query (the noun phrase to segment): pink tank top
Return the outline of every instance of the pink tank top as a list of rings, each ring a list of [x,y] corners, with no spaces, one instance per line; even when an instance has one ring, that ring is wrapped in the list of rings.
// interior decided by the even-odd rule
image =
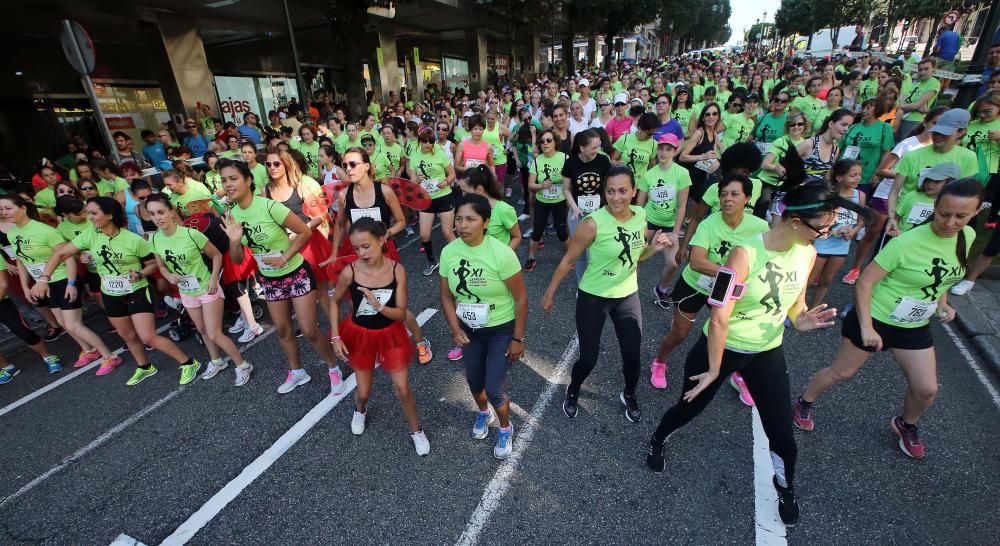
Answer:
[[[487,155],[491,153],[492,149],[489,144],[484,140],[480,140],[480,144],[476,145],[470,137],[463,142],[463,159],[465,163],[464,168],[486,163]]]

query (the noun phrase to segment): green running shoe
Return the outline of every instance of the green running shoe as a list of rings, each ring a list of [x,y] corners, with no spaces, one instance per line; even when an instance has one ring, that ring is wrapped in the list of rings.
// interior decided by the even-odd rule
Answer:
[[[201,366],[200,362],[196,360],[192,360],[192,363],[188,365],[182,365],[179,367],[181,372],[180,379],[180,385],[185,385],[191,382],[197,375]]]
[[[149,369],[137,368],[131,377],[127,382],[127,386],[133,386],[154,375],[157,373],[157,368],[151,365],[147,368]]]

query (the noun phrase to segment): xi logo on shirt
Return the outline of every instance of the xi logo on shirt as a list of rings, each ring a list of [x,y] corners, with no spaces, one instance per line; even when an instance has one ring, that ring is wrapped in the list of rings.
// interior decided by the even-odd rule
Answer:
[[[14,240],[15,254],[19,260],[28,262],[32,261],[30,256],[25,253],[26,250],[30,250],[32,247],[30,240],[20,235],[16,235]]]
[[[644,241],[641,232],[634,232],[630,233],[626,231],[624,227],[618,225],[617,229],[618,233],[615,237],[614,240],[622,244],[622,249],[617,258],[621,262],[622,266],[631,269],[636,265],[632,255],[633,246],[638,242],[644,246]]]
[[[168,266],[173,273],[178,274],[182,272],[183,270],[181,263],[182,256],[175,253],[168,249],[164,250],[163,260]]]
[[[485,279],[482,278],[483,272],[482,268],[477,269],[473,268],[471,263],[465,259],[460,259],[458,267],[451,271],[458,279],[455,291],[457,295],[469,298],[474,298],[476,303],[481,303],[481,298],[469,289],[470,280],[474,285],[480,286],[485,285]]]
[[[247,246],[251,249],[251,252],[258,253],[266,253],[269,249],[256,241],[256,237],[264,235],[262,226],[258,225],[256,226],[252,226],[245,222],[241,222],[247,242]]]
[[[109,274],[116,275],[121,275],[123,274],[117,267],[114,262],[116,259],[120,261],[123,257],[123,254],[113,252],[109,246],[102,244],[97,254],[102,260],[105,268]]]

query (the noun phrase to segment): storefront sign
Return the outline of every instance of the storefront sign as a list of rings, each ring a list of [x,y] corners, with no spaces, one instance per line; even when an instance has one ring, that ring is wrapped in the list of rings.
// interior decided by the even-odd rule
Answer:
[[[505,55],[501,55],[497,54],[495,58],[495,71],[498,76],[504,76],[508,73],[509,69],[509,58]]]
[[[110,131],[136,129],[135,120],[131,117],[106,117],[105,120]]]
[[[261,108],[257,94],[254,78],[250,77],[238,77],[216,76],[215,81],[220,103],[221,116],[224,122],[233,122],[240,126],[243,122],[243,115],[248,112],[259,112]]]

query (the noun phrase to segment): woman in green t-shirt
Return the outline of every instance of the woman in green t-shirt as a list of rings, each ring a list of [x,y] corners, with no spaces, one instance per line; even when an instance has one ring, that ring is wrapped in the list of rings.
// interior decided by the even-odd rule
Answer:
[[[528,188],[534,192],[535,200],[533,221],[529,254],[524,266],[524,272],[534,271],[536,264],[536,253],[540,247],[550,216],[558,239],[564,247],[568,238],[567,219],[568,210],[563,182],[562,170],[566,160],[566,154],[558,150],[557,138],[553,130],[549,129],[542,132],[538,137],[538,143],[541,153],[531,160]]]
[[[472,432],[473,438],[481,440],[487,437],[490,425],[498,416],[500,428],[494,452],[496,459],[507,459],[512,452],[513,428],[509,418],[509,398],[506,391],[506,379],[512,363],[517,362],[524,353],[524,340],[528,311],[528,297],[519,262],[512,249],[487,233],[492,211],[487,197],[468,193],[457,202],[456,227],[459,238],[451,242],[441,251],[440,288],[442,308],[456,345],[463,349],[466,379],[478,409]]]
[[[119,336],[124,340],[138,367],[126,384],[133,386],[157,373],[157,369],[149,362],[145,347],[153,347],[177,361],[180,367],[180,383],[185,385],[194,378],[201,366],[170,340],[157,334],[152,293],[147,279],[156,269],[156,263],[144,238],[126,229],[127,223],[123,206],[112,198],[103,196],[89,200],[86,209],[94,230],[86,230],[56,251],[44,267],[32,292],[35,297],[47,297],[49,290],[49,282],[57,275],[58,266],[63,260],[84,251],[90,252],[101,278],[102,301],[106,314]],[[96,375],[105,375],[112,372],[121,361],[105,358]]]
[[[317,298],[315,277],[309,264],[299,252],[309,243],[312,231],[308,224],[282,204],[254,194],[252,173],[243,162],[227,161],[220,164],[220,171],[227,194],[233,205],[223,224],[230,241],[230,258],[234,264],[241,264],[245,256],[243,249],[244,240],[258,266],[258,280],[290,369],[285,381],[278,389],[278,394],[285,394],[310,381],[311,377],[302,367],[299,348],[292,325],[293,310],[301,332],[327,364],[332,396],[342,395],[346,387],[331,347],[321,335],[316,314]],[[285,168],[286,153],[269,155],[265,165],[268,169]],[[289,238],[288,231],[295,237]]]
[[[302,153],[306,161],[306,168],[304,173],[314,179],[319,179],[319,163],[318,156],[320,143],[316,140],[316,134],[314,128],[309,125],[302,125],[298,130],[301,141],[293,148]]]
[[[176,224],[175,207],[167,196],[161,193],[149,196],[143,203],[158,230],[150,236],[149,245],[155,257],[158,270],[166,281],[178,287],[181,302],[201,335],[211,359],[202,379],[211,379],[229,365],[222,357],[221,348],[236,365],[235,387],[244,386],[249,380],[253,366],[245,361],[239,350],[231,339],[222,333],[225,305],[224,295],[219,283],[223,261],[222,254],[201,231]],[[211,270],[206,266],[204,258],[211,260]]]
[[[664,265],[659,280],[654,289],[657,305],[665,306],[670,291],[669,287],[678,267],[676,256],[679,245],[678,236],[685,220],[687,202],[691,184],[689,171],[674,163],[674,158],[680,146],[680,142],[676,135],[665,133],[658,138],[657,164],[650,168],[637,183],[638,189],[636,204],[644,207],[647,214],[647,226],[644,235],[648,241],[659,232],[666,233],[673,243],[663,251]]]
[[[602,330],[607,316],[611,317],[620,347],[625,384],[619,398],[625,408],[625,417],[634,424],[640,420],[641,412],[636,397],[636,389],[641,371],[640,355],[641,339],[641,307],[638,292],[637,271],[638,263],[673,244],[666,234],[661,233],[648,245],[644,236],[647,220],[645,209],[630,204],[638,192],[632,171],[627,166],[619,165],[608,170],[604,192],[607,204],[582,220],[570,240],[568,249],[556,269],[541,301],[541,307],[547,313],[552,313],[556,290],[584,252],[588,255],[587,267],[579,284],[576,302],[576,324],[580,347],[580,357],[573,367],[572,378],[563,403],[563,411],[570,418],[577,416],[579,395],[583,383],[597,364]]]
[[[437,216],[440,220],[441,233],[447,244],[454,239],[454,196],[451,187],[455,180],[455,169],[443,150],[435,146],[435,132],[428,127],[419,132],[419,145],[409,157],[407,169],[409,179],[421,185],[430,195],[432,202],[431,207],[419,213],[419,226],[421,243],[429,264],[423,271],[424,276],[430,276],[439,266],[434,254],[431,236],[434,221]]]
[[[215,152],[209,151],[204,154],[203,159],[207,168],[203,176],[203,182],[214,195],[220,196],[224,195],[224,190],[221,185],[221,178],[217,170],[217,165],[219,161],[218,155]]]
[[[467,170],[467,176],[459,180],[459,186],[463,193],[475,193],[488,199],[492,210],[490,223],[487,230],[487,234],[506,244],[512,249],[516,251],[522,240],[522,235],[518,220],[518,215],[514,207],[505,202],[493,175],[484,165]]]
[[[713,308],[699,340],[689,352],[685,364],[680,400],[664,414],[650,441],[646,463],[653,472],[663,472],[665,465],[663,450],[666,439],[705,409],[730,374],[739,371],[754,401],[766,434],[775,470],[773,483],[778,494],[778,509],[781,520],[790,527],[798,522],[799,510],[793,487],[797,453],[791,421],[791,401],[788,375],[782,343],[786,317],[798,331],[808,331],[832,326],[836,310],[826,308],[825,304],[809,309],[805,303],[806,280],[816,256],[812,243],[819,238],[828,237],[838,206],[861,212],[865,209],[842,198],[826,183],[797,185],[784,198],[785,208],[781,219],[763,234],[745,239],[729,251],[724,267],[717,272],[716,283],[722,282],[724,270],[728,272],[729,288],[713,286]],[[733,296],[738,284],[743,284],[741,294]]]
[[[814,375],[804,392],[795,402],[793,418],[796,426],[806,431],[813,430],[812,405],[820,395],[835,385],[853,377],[876,351],[891,350],[907,381],[908,387],[903,403],[903,413],[890,421],[890,426],[899,438],[899,446],[906,455],[919,459],[925,456],[925,447],[917,432],[917,423],[933,403],[938,389],[934,344],[929,321],[935,317],[943,324],[955,319],[956,311],[948,303],[948,289],[960,281],[968,265],[968,252],[975,237],[975,230],[967,224],[979,212],[982,201],[982,185],[974,179],[966,178],[947,184],[938,195],[931,220],[891,240],[860,276],[856,285],[856,306],[844,319],[841,344],[832,364]]]

